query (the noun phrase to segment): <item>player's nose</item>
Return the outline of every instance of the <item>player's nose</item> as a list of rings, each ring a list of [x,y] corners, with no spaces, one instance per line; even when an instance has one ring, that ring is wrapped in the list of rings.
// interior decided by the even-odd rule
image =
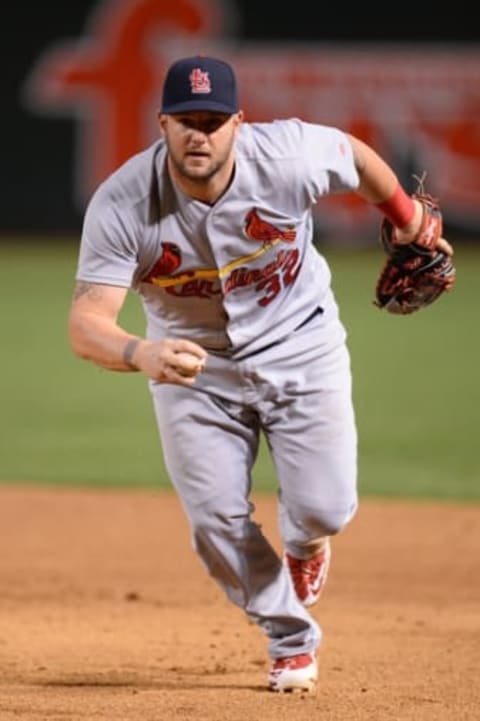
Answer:
[[[187,136],[187,143],[190,148],[197,148],[205,144],[208,140],[208,135],[200,130],[196,129],[190,129],[190,130]]]

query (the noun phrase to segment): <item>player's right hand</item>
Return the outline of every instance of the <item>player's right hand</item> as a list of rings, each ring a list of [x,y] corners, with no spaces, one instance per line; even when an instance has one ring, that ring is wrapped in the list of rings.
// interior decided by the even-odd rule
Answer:
[[[138,368],[152,380],[162,383],[170,383],[187,386],[192,385],[197,377],[204,369],[207,357],[206,351],[195,342],[184,339],[165,338],[157,341],[141,340],[135,352],[135,362]]]

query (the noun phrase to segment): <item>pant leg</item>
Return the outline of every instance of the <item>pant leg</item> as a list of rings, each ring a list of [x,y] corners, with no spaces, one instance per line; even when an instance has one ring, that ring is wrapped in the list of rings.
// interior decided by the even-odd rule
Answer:
[[[358,503],[356,482],[357,478],[356,429],[348,391],[344,388],[340,390],[312,392],[308,398],[301,396],[295,407],[296,422],[300,421],[303,413],[307,413],[311,423],[304,426],[302,433],[291,439],[289,427],[276,426],[269,438],[280,487],[279,521],[281,533],[286,550],[300,558],[309,556],[308,549],[319,537],[335,535],[342,530],[355,514]],[[309,413],[311,406],[316,408],[315,414]]]
[[[255,358],[258,383],[265,387],[261,419],[279,481],[279,517],[280,529],[286,550],[298,557],[308,557],[308,549],[317,538],[338,533],[354,516],[358,505],[357,484],[357,430],[352,398],[352,385],[349,353],[345,341],[345,332],[333,305],[328,318],[320,318],[297,334],[280,348],[270,351],[277,354],[275,361],[270,357]]]
[[[320,628],[296,598],[287,572],[280,558],[252,518],[254,507],[249,500],[252,467],[256,459],[259,435],[258,417],[244,405],[198,390],[165,384],[152,384],[152,390],[166,466],[189,520],[194,547],[209,572],[234,604],[244,609],[249,618],[259,625],[269,640],[269,655],[274,658],[315,650],[320,641]],[[212,358],[202,384],[221,387],[230,362]]]

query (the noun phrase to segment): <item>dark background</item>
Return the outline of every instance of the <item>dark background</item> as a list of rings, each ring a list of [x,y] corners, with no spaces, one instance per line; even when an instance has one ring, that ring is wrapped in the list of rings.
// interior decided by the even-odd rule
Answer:
[[[36,116],[20,107],[19,91],[35,60],[52,42],[80,37],[84,30],[86,21],[96,2],[70,0],[64,3],[10,3],[3,9],[0,30],[0,45],[2,76],[2,114],[1,150],[2,166],[0,204],[0,233],[76,232],[80,229],[81,217],[74,205],[72,186],[72,156],[75,129],[73,119]],[[347,9],[343,3],[323,4],[308,2],[282,5],[271,0],[245,0],[230,4],[237,9],[236,40],[307,42],[336,42],[344,44],[381,43],[405,43],[452,44],[452,53],[458,44],[478,45],[480,38],[478,24],[472,21],[464,3],[455,3],[455,10],[443,13],[420,4],[392,6],[361,4]]]

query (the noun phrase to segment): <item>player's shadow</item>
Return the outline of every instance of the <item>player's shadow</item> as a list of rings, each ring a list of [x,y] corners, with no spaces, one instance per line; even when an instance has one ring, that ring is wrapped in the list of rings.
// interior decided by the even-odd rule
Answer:
[[[214,689],[233,690],[244,690],[271,693],[264,684],[253,685],[246,683],[234,683],[223,681],[217,681],[209,682],[211,675],[205,676],[203,682],[192,680],[192,674],[183,675],[179,674],[172,678],[165,677],[165,673],[161,672],[163,677],[161,681],[157,679],[145,680],[118,677],[113,679],[91,676],[86,677],[49,679],[42,681],[38,680],[32,684],[36,686],[58,688],[84,688],[88,689],[115,688],[121,688],[130,691],[134,694],[146,690],[153,690],[164,691],[171,690],[194,691]]]

